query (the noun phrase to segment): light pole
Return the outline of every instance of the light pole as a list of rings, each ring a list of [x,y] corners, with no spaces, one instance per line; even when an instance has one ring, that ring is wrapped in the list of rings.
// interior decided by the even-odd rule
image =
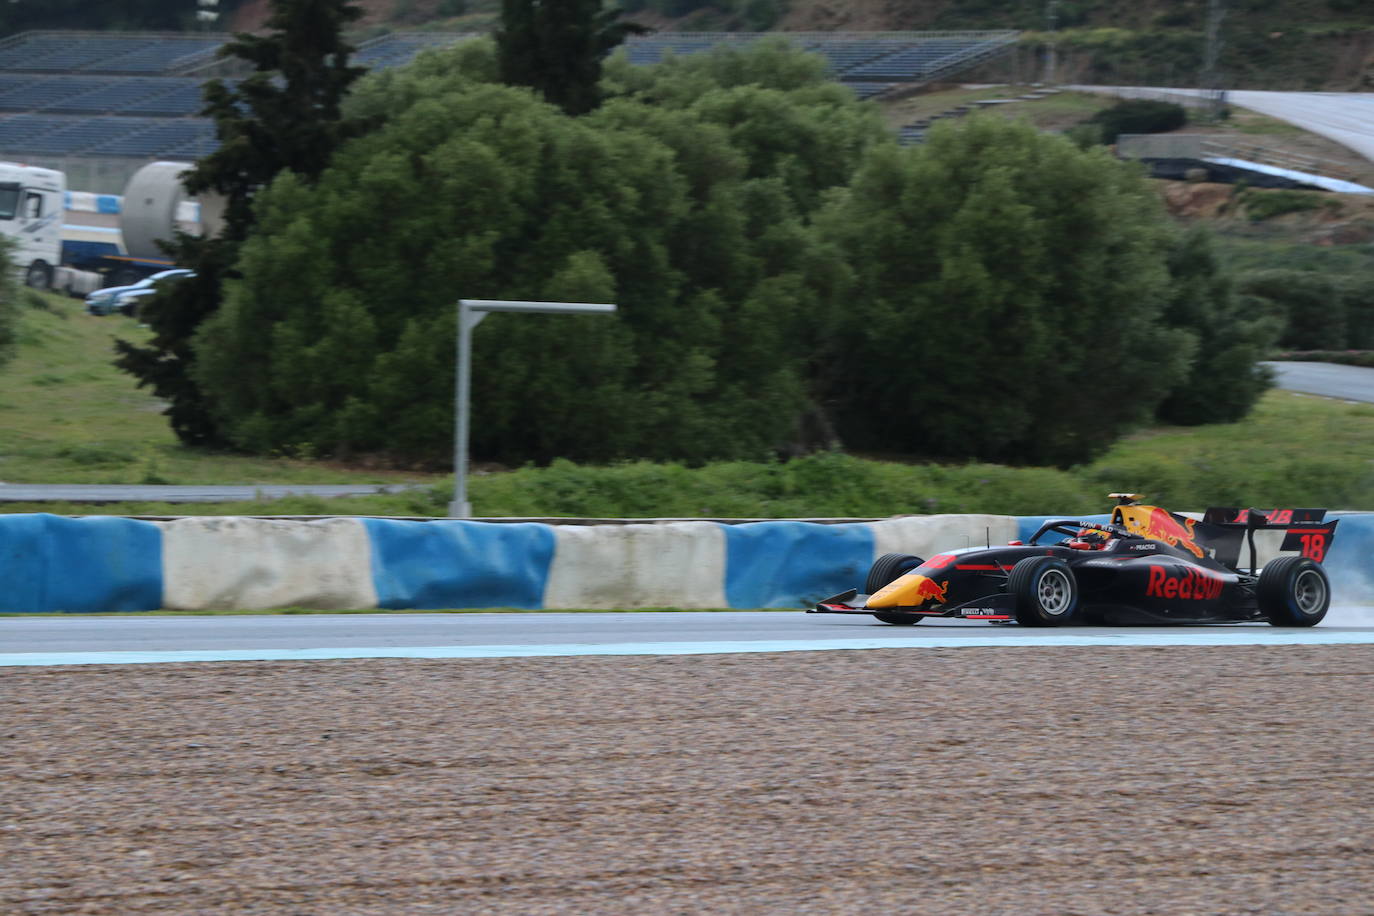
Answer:
[[[219,0],[197,0],[197,8],[196,19],[204,29],[213,29],[219,18]]]
[[[1056,64],[1056,57],[1055,34],[1057,27],[1058,11],[1057,13],[1058,0],[1048,0],[1046,11],[1047,36],[1043,84],[1048,87],[1055,86]]]
[[[472,331],[489,312],[543,313],[548,314],[613,314],[617,305],[611,304],[459,299],[458,303],[457,322],[454,472],[455,478],[454,497],[448,507],[448,516],[452,518],[471,518],[471,506],[467,499],[466,482],[468,457],[471,342]]]

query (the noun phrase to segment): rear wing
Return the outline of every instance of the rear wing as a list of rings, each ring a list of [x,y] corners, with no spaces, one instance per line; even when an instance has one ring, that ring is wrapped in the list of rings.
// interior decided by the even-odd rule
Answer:
[[[1325,521],[1326,510],[1310,508],[1269,510],[1213,507],[1206,510],[1201,525],[1211,527],[1204,536],[1215,550],[1216,559],[1233,569],[1237,568],[1242,537],[1248,546],[1251,572],[1256,569],[1255,530],[1284,529],[1286,533],[1279,550],[1294,551],[1319,563],[1324,560],[1333,541],[1338,520]]]

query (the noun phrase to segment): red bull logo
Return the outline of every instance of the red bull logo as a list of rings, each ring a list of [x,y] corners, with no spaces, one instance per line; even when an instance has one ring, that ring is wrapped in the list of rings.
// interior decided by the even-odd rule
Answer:
[[[933,600],[937,603],[943,603],[946,597],[949,581],[938,584],[933,580],[924,576],[917,575],[913,577],[918,583],[913,593],[912,593],[917,600],[912,603],[920,604],[928,600]]]
[[[1140,507],[1141,512],[1134,512],[1124,516],[1127,527],[1135,533],[1147,538],[1185,549],[1198,558],[1202,558],[1205,554],[1202,548],[1196,543],[1194,534],[1195,520],[1185,518],[1181,521],[1163,509],[1155,507]]]
[[[878,591],[867,600],[866,607],[870,608],[893,607],[916,607],[931,601],[937,605],[945,603],[949,580],[939,583],[921,574],[909,574],[899,578]]]
[[[1150,565],[1146,597],[1200,601],[1215,599],[1220,595],[1225,583],[1222,579],[1206,574],[1200,570],[1195,569],[1183,570],[1171,569],[1158,565]]]

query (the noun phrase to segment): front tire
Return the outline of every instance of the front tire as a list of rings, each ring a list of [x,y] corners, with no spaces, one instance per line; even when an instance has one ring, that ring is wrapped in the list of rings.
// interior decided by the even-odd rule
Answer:
[[[889,553],[878,558],[871,567],[865,582],[865,593],[871,595],[901,576],[922,565],[923,560],[916,556],[897,553]],[[881,622],[893,625],[913,625],[919,623],[924,618],[920,615],[887,611],[875,612],[873,616]]]
[[[1261,570],[1256,592],[1259,608],[1267,617],[1271,626],[1308,627],[1316,625],[1325,617],[1330,605],[1330,587],[1328,575],[1322,566],[1309,558],[1300,556],[1285,556],[1272,561]]]
[[[1079,606],[1079,589],[1073,571],[1064,560],[1048,556],[1023,558],[1013,567],[1009,576],[1007,588],[1013,599],[1014,616],[1018,624],[1025,626],[1061,626],[1071,622]]]
[[[52,281],[52,270],[44,261],[34,261],[25,272],[25,284],[33,289],[46,290],[50,289]]]

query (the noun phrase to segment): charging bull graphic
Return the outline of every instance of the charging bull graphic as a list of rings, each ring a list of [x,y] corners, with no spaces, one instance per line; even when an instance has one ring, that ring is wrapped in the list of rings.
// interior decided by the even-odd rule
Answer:
[[[871,608],[890,607],[917,607],[929,601],[939,604],[945,603],[950,580],[939,583],[921,574],[909,574],[899,578],[883,588],[870,597],[866,605]]]
[[[1196,521],[1192,519],[1179,519],[1161,507],[1130,507],[1120,510],[1122,522],[1128,530],[1143,537],[1187,550],[1200,559],[1205,556],[1204,550],[1196,543],[1194,531]]]

